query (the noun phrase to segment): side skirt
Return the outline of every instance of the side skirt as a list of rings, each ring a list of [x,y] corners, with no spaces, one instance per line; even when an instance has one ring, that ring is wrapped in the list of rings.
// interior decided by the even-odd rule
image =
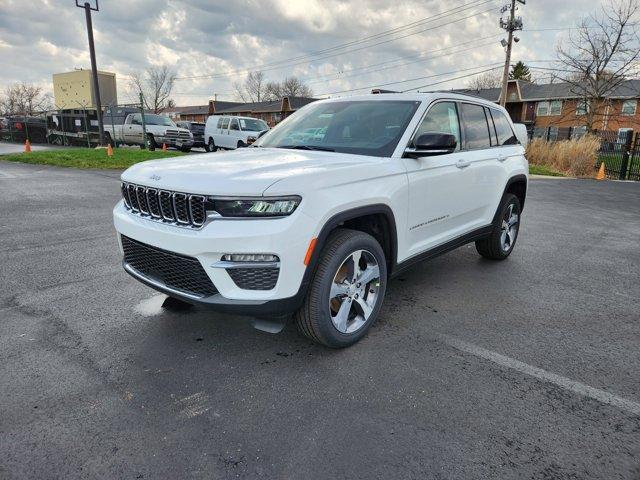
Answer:
[[[472,231],[431,249],[416,255],[406,260],[395,265],[391,274],[391,278],[396,277],[410,268],[421,262],[432,259],[443,254],[467,244],[486,237],[490,235],[493,229],[493,225],[488,225]]]

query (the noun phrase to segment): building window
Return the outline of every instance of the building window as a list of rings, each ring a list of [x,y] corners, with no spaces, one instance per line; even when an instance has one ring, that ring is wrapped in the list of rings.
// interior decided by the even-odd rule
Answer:
[[[552,100],[554,101],[550,101],[549,111],[549,115],[560,115],[562,111],[562,101],[560,100]]]
[[[546,116],[548,115],[549,107],[549,102],[545,101],[541,102],[538,102],[537,106],[536,115],[539,116]]]
[[[576,107],[576,115],[580,116],[582,115],[586,115],[589,111],[589,101],[585,99],[586,100],[578,100]]]
[[[555,141],[558,139],[558,135],[559,131],[558,127],[552,126],[551,125],[548,129],[548,133],[547,138],[549,141]]]
[[[626,100],[623,102],[622,107],[621,114],[624,115],[636,115],[637,101],[636,99],[632,99],[630,100]]]
[[[579,138],[585,135],[587,131],[587,127],[584,125],[580,126],[577,126],[573,127],[571,134],[573,138]]]
[[[538,102],[537,107],[536,116],[556,116],[561,114],[562,110],[562,100],[553,100],[547,101]]]

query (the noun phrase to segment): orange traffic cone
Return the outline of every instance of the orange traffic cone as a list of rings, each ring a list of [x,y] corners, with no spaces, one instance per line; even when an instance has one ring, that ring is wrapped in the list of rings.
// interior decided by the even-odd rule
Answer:
[[[167,147],[166,143],[163,143],[162,146],[162,151],[166,152],[167,151]]]
[[[606,177],[605,172],[605,164],[603,161],[600,166],[599,170],[596,177],[597,180],[605,180]]]
[[[32,151],[31,149],[31,145],[29,140],[27,138],[25,142],[24,152],[28,153]]]
[[[108,157],[112,157],[113,155],[113,149],[111,145],[112,144],[108,144],[107,149],[107,155]]]

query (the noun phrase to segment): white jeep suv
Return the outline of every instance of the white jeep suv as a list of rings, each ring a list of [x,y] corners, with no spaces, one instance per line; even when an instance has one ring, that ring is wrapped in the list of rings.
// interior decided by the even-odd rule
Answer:
[[[310,339],[331,347],[345,347],[361,339],[379,315],[389,279],[416,263],[473,241],[480,255],[495,260],[505,259],[514,249],[527,188],[528,164],[505,109],[473,96],[439,92],[414,94],[385,93],[319,101],[309,104],[264,135],[250,148],[224,153],[145,162],[133,166],[122,174],[122,199],[113,210],[126,271],[140,281],[178,301],[203,305],[219,310],[258,317],[257,327],[276,331],[293,312],[300,331]]]

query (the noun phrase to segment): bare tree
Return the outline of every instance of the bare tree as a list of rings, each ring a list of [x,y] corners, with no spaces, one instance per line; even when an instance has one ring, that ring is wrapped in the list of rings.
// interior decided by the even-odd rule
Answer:
[[[249,73],[244,82],[234,84],[234,88],[236,92],[236,97],[240,100],[247,102],[274,101],[282,98],[286,96],[299,96],[310,97],[313,91],[299,79],[293,76],[285,78],[282,82],[272,81],[266,81],[264,74],[259,71]]]
[[[176,104],[170,98],[176,77],[176,73],[167,66],[155,67],[156,66],[147,68],[143,75],[135,74],[131,75],[129,88],[135,95],[142,91],[146,110],[151,110],[155,113],[160,113],[170,106]]]
[[[260,71],[253,71],[255,72],[250,72],[242,83],[234,83],[234,88],[236,96],[239,100],[246,102],[259,102],[265,99],[265,95],[267,91],[267,84],[265,78],[264,73]]]
[[[306,85],[296,77],[291,76],[284,79],[281,84],[281,96],[294,97],[311,97],[313,93],[310,87]]]
[[[31,115],[51,108],[51,95],[43,93],[42,87],[22,82],[13,84],[8,86],[0,97],[0,113],[7,115],[11,114],[26,115]]]
[[[467,87],[473,90],[480,90],[484,89],[497,88],[501,87],[502,83],[502,76],[501,72],[495,71],[489,71],[474,77],[469,81]]]
[[[584,122],[588,130],[593,130],[595,122],[606,114],[612,93],[635,71],[640,53],[638,34],[632,17],[640,10],[638,0],[610,0],[609,4],[603,7],[601,11],[582,20],[577,29],[565,43],[560,43],[557,47],[557,56],[560,72],[557,76],[560,80],[569,84],[571,93],[577,99],[582,111],[585,111]]]

